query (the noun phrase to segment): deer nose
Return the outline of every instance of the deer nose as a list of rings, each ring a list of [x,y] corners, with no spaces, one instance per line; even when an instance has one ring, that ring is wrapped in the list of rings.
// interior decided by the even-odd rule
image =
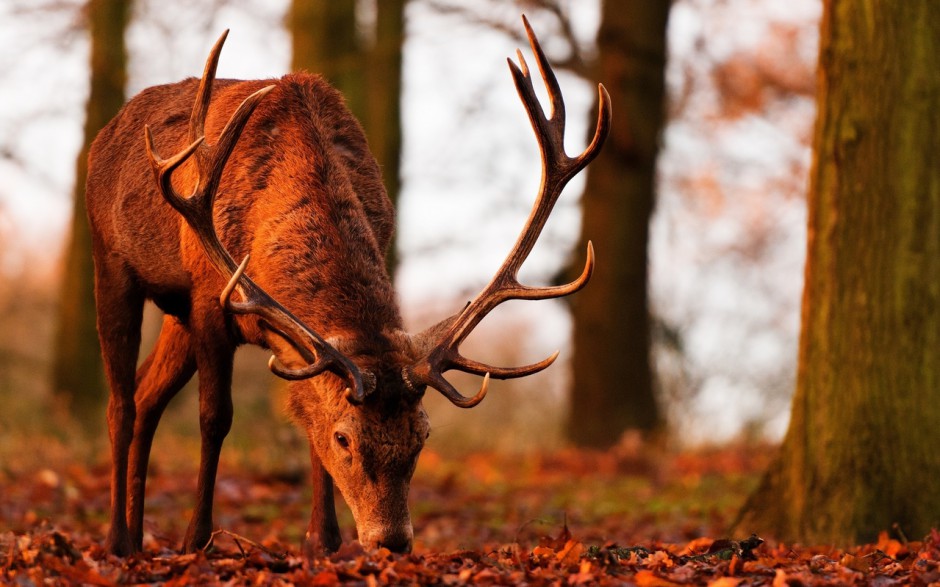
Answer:
[[[403,554],[408,554],[411,550],[411,545],[414,534],[410,523],[406,526],[396,527],[387,527],[371,532],[366,531],[364,534],[360,535],[359,541],[367,548],[386,548],[396,553]]]
[[[402,554],[407,554],[411,552],[412,548],[412,538],[410,535],[402,534],[397,534],[380,539],[376,546],[386,548],[392,552]]]
[[[410,518],[406,509],[394,511],[394,515],[384,515],[380,512],[375,516],[378,520],[366,520],[361,526],[357,521],[357,531],[360,544],[367,549],[386,548],[392,552],[406,554],[411,552],[413,539],[413,528]]]

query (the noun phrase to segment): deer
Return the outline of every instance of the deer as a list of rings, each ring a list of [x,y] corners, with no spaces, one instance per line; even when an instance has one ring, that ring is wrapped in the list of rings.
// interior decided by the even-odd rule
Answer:
[[[595,263],[590,241],[582,274],[567,285],[537,286],[521,285],[516,274],[532,249],[565,185],[597,155],[610,129],[610,97],[600,83],[596,132],[585,150],[574,158],[564,152],[565,108],[559,84],[525,16],[523,24],[549,97],[550,111],[546,116],[533,89],[533,77],[520,50],[517,63],[508,58],[512,79],[532,125],[541,152],[542,178],[533,208],[512,250],[487,286],[458,312],[417,334],[407,334],[384,259],[393,234],[394,212],[362,128],[339,95],[320,75],[298,72],[267,80],[214,79],[226,30],[211,49],[201,78],[147,88],[133,98],[97,136],[90,150],[86,202],[92,232],[97,322],[109,391],[107,418],[110,447],[110,525],[104,545],[111,554],[125,556],[142,550],[146,477],[155,431],[168,403],[197,372],[201,450],[194,509],[182,543],[185,553],[206,547],[213,533],[213,497],[221,448],[233,420],[232,367],[235,348],[246,343],[271,350],[270,371],[289,382],[288,408],[309,441],[313,503],[304,543],[304,554],[336,551],[343,544],[333,497],[337,488],[352,512],[360,545],[403,553],[411,551],[414,533],[408,506],[409,485],[430,428],[421,398],[430,387],[461,408],[473,408],[486,396],[490,380],[524,377],[548,368],[559,354],[520,368],[492,366],[462,356],[458,347],[489,312],[508,299],[536,300],[568,296],[588,284]],[[165,315],[153,350],[138,367],[143,306],[150,299]],[[483,377],[475,395],[463,395],[443,375],[452,369]]]

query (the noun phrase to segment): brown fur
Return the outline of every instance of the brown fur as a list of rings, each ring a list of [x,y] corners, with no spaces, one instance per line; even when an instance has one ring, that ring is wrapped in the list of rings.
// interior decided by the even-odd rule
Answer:
[[[359,408],[344,400],[340,379],[330,374],[291,384],[291,409],[310,439],[316,487],[310,533],[312,544],[335,550],[340,541],[330,498],[334,478],[355,513],[361,541],[402,551],[410,548],[411,531],[406,502],[408,480],[427,432],[427,421],[416,395],[406,391],[400,376],[403,364],[414,360],[398,334],[402,325],[390,280],[384,269],[384,253],[391,240],[394,214],[362,131],[338,93],[317,76],[298,72],[273,81],[216,80],[206,125],[207,140],[212,143],[238,105],[249,94],[272,82],[276,88],[258,105],[227,164],[214,207],[218,237],[236,259],[252,253],[251,278],[324,338],[341,338],[355,364],[377,376],[380,385]],[[211,501],[219,448],[231,422],[230,387],[232,352],[242,342],[273,348],[283,364],[296,367],[301,361],[294,350],[253,316],[225,316],[217,299],[226,281],[210,267],[194,235],[157,190],[144,148],[143,127],[150,124],[161,152],[172,152],[186,147],[189,119],[198,80],[192,79],[148,89],[136,96],[98,136],[91,149],[87,201],[94,237],[99,327],[112,394],[109,412],[115,456],[112,526],[107,545],[113,552],[126,553],[141,548],[143,493],[151,441],[164,406],[198,368],[203,449],[196,509],[185,540],[186,551],[205,545],[212,530]],[[151,299],[168,315],[155,349],[134,376],[143,299]],[[173,177],[178,190],[187,194],[198,179],[189,162]],[[348,452],[335,447],[334,433],[339,427],[352,445]],[[122,415],[135,423],[132,442],[116,423]],[[123,506],[123,478],[131,484],[128,506]]]
[[[598,126],[587,150],[570,158],[563,147],[565,120],[560,88],[528,23],[524,24],[549,93],[553,114],[547,118],[536,97],[528,67],[511,65],[511,72],[543,153],[543,181],[528,223],[496,276],[463,310],[413,337],[405,333],[383,259],[393,231],[393,212],[362,131],[338,93],[317,76],[301,73],[264,81],[212,80],[225,34],[210,54],[204,78],[151,88],[132,99],[96,139],[90,151],[87,202],[93,235],[99,334],[111,391],[108,418],[112,454],[111,521],[106,547],[113,553],[126,554],[141,549],[144,489],[152,440],[162,412],[173,395],[198,371],[202,449],[195,510],[183,544],[188,551],[205,546],[212,532],[212,500],[220,449],[232,423],[231,372],[234,349],[245,342],[272,349],[280,365],[274,372],[312,377],[290,384],[290,408],[311,444],[313,504],[307,547],[334,550],[342,543],[333,505],[334,481],[352,510],[361,543],[368,547],[385,546],[394,551],[410,551],[413,532],[407,506],[409,483],[429,426],[419,399],[427,387],[435,388],[457,406],[471,408],[484,398],[489,378],[523,377],[548,367],[557,355],[523,367],[492,367],[461,357],[458,346],[490,311],[507,299],[543,299],[569,295],[588,283],[594,263],[590,243],[584,272],[569,284],[551,287],[524,287],[516,277],[566,183],[596,156],[610,127],[610,99],[599,86]],[[295,318],[275,326],[218,299],[238,260],[250,253],[249,280],[236,273],[232,284],[258,308],[283,304]],[[135,373],[144,300],[151,299],[167,314],[156,347]],[[442,376],[451,368],[485,376],[479,393],[465,397]],[[238,138],[215,191],[211,178],[228,151],[198,143],[202,133],[210,145],[220,136]],[[212,89],[204,128],[190,113],[204,113],[205,101],[193,109],[198,87]],[[194,160],[153,156],[153,151],[190,155],[202,149]],[[244,128],[221,132],[232,118],[248,122]],[[277,326],[290,337],[302,330],[305,340],[282,339]],[[144,143],[145,125],[153,130],[152,142]],[[178,197],[198,187],[192,200]]]

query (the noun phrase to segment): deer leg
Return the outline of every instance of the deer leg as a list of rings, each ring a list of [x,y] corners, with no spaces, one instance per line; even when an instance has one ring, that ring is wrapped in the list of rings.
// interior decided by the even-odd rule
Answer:
[[[333,480],[324,468],[311,443],[312,510],[310,522],[305,537],[303,548],[304,555],[308,558],[313,558],[325,552],[334,552],[339,549],[342,542],[335,509]]]
[[[150,453],[155,432],[166,406],[193,375],[196,368],[189,331],[177,318],[168,315],[164,317],[162,328],[154,349],[137,371],[136,416],[133,444],[130,451],[128,481],[130,490],[127,514],[130,534],[136,549],[141,550],[143,541],[143,522],[146,480]]]
[[[106,551],[119,556],[127,556],[135,550],[129,534],[126,516],[128,454],[133,437],[136,413],[134,400],[135,382],[135,367],[139,350],[144,298],[139,288],[121,267],[113,267],[103,261],[95,264],[97,324],[106,376],[110,389],[107,416],[112,461],[111,484],[111,523],[105,543]]]
[[[226,331],[220,306],[216,306],[217,311],[210,313],[219,323],[208,329],[203,325],[193,325],[193,346],[199,378],[200,428],[201,436],[201,460],[198,476],[195,509],[184,539],[183,548],[185,552],[192,552],[207,545],[213,529],[212,516],[214,489],[222,444],[231,427],[233,415],[231,392],[231,383],[234,347],[228,340],[220,338],[217,333]]]

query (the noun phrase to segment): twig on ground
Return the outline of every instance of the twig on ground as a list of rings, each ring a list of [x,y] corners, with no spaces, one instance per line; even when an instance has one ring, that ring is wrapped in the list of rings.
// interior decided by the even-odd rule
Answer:
[[[247,554],[241,544],[242,541],[255,548],[276,559],[281,561],[286,560],[287,555],[283,553],[275,551],[255,541],[228,530],[224,529],[220,529],[213,532],[207,546],[211,546],[213,542],[218,535],[223,534],[230,536],[234,541],[240,552],[243,557],[247,558]]]

